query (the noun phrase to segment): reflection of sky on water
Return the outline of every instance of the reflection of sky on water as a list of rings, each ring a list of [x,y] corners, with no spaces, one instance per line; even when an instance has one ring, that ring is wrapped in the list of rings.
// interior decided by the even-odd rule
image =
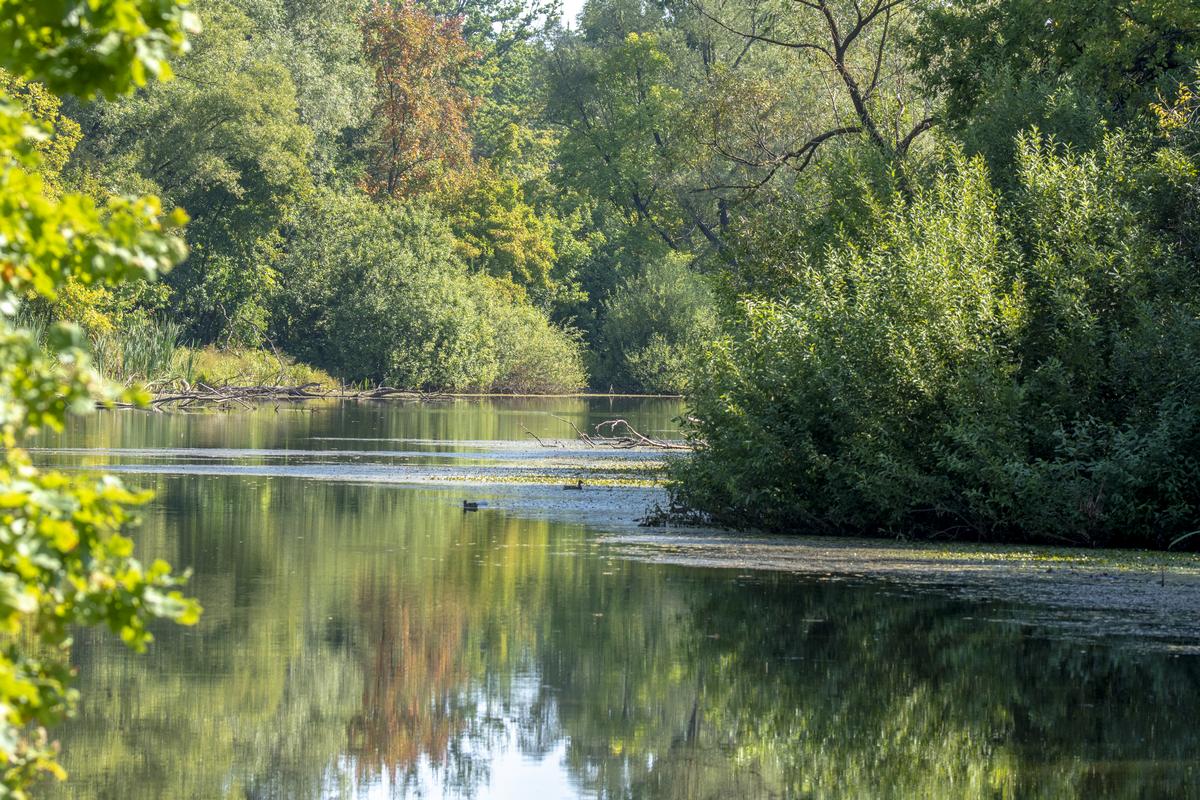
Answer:
[[[438,772],[425,759],[419,768],[417,779],[403,788],[398,787],[386,776],[381,777],[376,783],[356,788],[355,797],[364,800],[392,800],[406,792],[416,797],[468,797],[474,800],[569,800],[573,798],[588,797],[591,793],[581,793],[564,771],[562,763],[566,750],[565,742],[549,754],[540,758],[530,758],[513,748],[492,752],[487,782],[461,794],[452,788],[447,792]]]
[[[385,773],[374,780],[353,784],[351,792],[358,800],[391,800],[398,796],[429,797],[459,797],[474,800],[566,800],[596,796],[573,779],[567,768],[568,741],[560,738],[548,748],[521,747],[520,719],[509,716],[497,718],[497,708],[485,698],[480,698],[476,711],[477,717],[491,719],[494,723],[484,746],[465,744],[464,758],[485,765],[476,773],[478,781],[460,785],[448,780],[445,769],[423,756],[410,775],[400,779]],[[530,705],[537,701],[538,687],[536,678],[519,681],[525,688],[515,699],[518,705]],[[346,762],[339,766],[345,775],[355,774],[355,764]]]

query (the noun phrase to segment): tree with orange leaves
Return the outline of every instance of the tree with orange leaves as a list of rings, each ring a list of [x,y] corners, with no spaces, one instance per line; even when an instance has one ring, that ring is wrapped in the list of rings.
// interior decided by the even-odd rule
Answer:
[[[438,18],[419,8],[413,0],[375,0],[363,19],[364,50],[375,71],[376,102],[373,111],[373,128],[369,146],[365,188],[376,197],[408,197],[425,192],[471,162],[471,138],[467,122],[478,101],[463,85],[464,72],[478,56],[463,38],[461,17]]]

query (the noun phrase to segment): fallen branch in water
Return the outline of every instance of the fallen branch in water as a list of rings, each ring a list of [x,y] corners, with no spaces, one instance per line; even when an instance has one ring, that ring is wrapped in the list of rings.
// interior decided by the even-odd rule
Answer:
[[[593,442],[606,446],[622,449],[637,447],[645,447],[674,450],[691,450],[690,446],[685,443],[677,442],[649,437],[642,434],[635,429],[625,419],[615,419],[602,422],[595,426],[596,436],[590,437]]]
[[[678,450],[684,451],[692,449],[688,444],[675,441],[658,439],[646,436],[637,431],[624,419],[607,420],[594,426],[594,434],[589,434],[582,431],[573,423],[563,418],[551,415],[570,426],[577,433],[577,439],[590,447],[605,447],[615,449],[630,449],[642,447],[655,449]],[[523,427],[526,433],[534,437],[542,447],[554,447],[562,445],[545,443],[528,429]]]
[[[540,446],[548,448],[562,447],[561,443],[555,444],[554,443],[548,444],[525,426],[522,424],[522,430],[537,441]]]
[[[595,445],[591,438],[577,427],[574,423],[567,419],[551,414],[552,417],[568,425],[576,432],[578,440],[584,442],[590,446],[595,446]]]
[[[182,382],[181,386],[155,396],[146,407],[128,403],[114,403],[117,408],[146,408],[157,411],[169,409],[184,410],[194,406],[219,407],[233,404],[251,408],[256,404],[272,402],[300,402],[308,400],[331,399],[349,400],[432,399],[446,397],[440,394],[430,394],[385,386],[368,389],[321,389],[317,383],[309,383],[293,387],[283,386],[225,386],[215,387],[202,383],[193,385]]]

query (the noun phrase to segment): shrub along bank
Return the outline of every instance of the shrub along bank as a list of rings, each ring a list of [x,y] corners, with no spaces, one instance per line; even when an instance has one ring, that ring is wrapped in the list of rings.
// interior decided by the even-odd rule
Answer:
[[[847,201],[874,214],[821,249],[794,251],[794,283],[774,299],[743,297],[695,379],[690,414],[697,455],[677,468],[676,499],[722,523],[790,531],[945,536],[1113,546],[1182,546],[1200,525],[1200,271],[1197,259],[1196,179],[1200,163],[1186,138],[1155,149],[1114,134],[1093,151],[1076,151],[1035,133],[1019,136],[1013,185],[1000,189],[983,160],[952,149],[915,188],[878,184]]]

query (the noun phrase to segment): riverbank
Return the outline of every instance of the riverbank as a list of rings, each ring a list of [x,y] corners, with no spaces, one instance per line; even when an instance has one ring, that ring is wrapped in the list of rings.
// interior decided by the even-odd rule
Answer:
[[[199,379],[194,382],[179,379],[148,385],[149,399],[143,403],[115,403],[118,408],[191,411],[243,407],[266,403],[300,403],[325,400],[380,401],[393,400],[430,402],[459,399],[545,399],[682,400],[682,396],[661,394],[599,393],[586,391],[542,394],[491,392],[450,392],[410,389],[381,385],[350,385],[337,382],[327,376],[314,376],[319,379],[304,381],[243,381],[231,380],[213,381]]]

